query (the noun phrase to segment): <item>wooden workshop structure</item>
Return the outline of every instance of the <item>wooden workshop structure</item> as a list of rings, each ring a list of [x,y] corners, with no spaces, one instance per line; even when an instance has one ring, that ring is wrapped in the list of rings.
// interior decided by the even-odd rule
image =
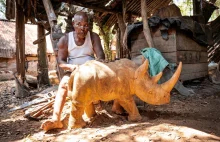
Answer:
[[[24,41],[27,40],[24,35],[25,31],[24,23],[29,22],[38,25],[38,39],[33,43],[38,45],[38,55],[40,58],[39,64],[40,70],[39,79],[41,84],[48,84],[48,77],[45,77],[48,72],[46,60],[45,36],[50,33],[53,44],[53,48],[56,54],[57,49],[56,44],[59,39],[63,34],[60,28],[61,24],[57,22],[58,15],[67,16],[66,20],[67,24],[66,32],[73,30],[71,24],[71,20],[76,10],[71,6],[73,5],[80,6],[94,10],[93,11],[93,17],[91,21],[95,22],[100,28],[100,32],[105,35],[104,27],[109,28],[113,26],[116,31],[118,39],[119,39],[116,47],[117,51],[118,58],[122,58],[129,57],[131,50],[128,49],[126,41],[126,23],[133,23],[133,17],[142,17],[143,27],[143,35],[147,42],[150,47],[156,47],[153,40],[151,36],[151,32],[148,25],[148,19],[156,10],[166,6],[170,4],[173,0],[104,0],[7,0],[6,17],[8,19],[16,19],[16,51],[17,71],[17,75],[19,79],[21,86],[24,85],[25,79],[25,46]],[[194,8],[194,14],[202,15],[201,6],[202,1],[193,0]],[[23,94],[25,97],[25,92],[21,90],[19,94]],[[58,70],[59,74],[62,74],[62,71]],[[216,0],[211,0],[214,4]],[[47,30],[47,33],[44,31]],[[62,5],[67,4],[64,6]]]

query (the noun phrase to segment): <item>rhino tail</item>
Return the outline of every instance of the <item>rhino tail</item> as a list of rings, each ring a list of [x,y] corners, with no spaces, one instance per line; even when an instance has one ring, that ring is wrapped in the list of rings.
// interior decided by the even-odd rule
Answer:
[[[69,79],[67,89],[68,87],[68,96],[72,96],[71,95],[73,88],[74,77],[76,73],[76,70],[74,70],[71,74]]]

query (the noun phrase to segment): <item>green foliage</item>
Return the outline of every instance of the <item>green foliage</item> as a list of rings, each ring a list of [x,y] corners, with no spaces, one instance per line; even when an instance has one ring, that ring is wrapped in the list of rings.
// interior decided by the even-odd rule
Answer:
[[[216,9],[218,10],[215,10],[209,20],[209,21],[213,21],[214,20],[219,16],[220,16],[220,9]],[[220,0],[217,0],[215,4],[216,6],[220,8]]]
[[[193,0],[173,0],[173,3],[177,5],[180,9],[181,10],[181,14],[184,16],[189,16],[193,15]],[[210,19],[208,20],[211,21],[217,18],[220,14],[220,10],[218,9],[214,11]],[[215,3],[216,6],[220,7],[220,0],[217,0]]]
[[[110,41],[111,41],[113,37],[112,30],[113,27],[109,27],[105,26],[99,27],[94,24],[93,27],[93,31],[100,34],[100,37],[101,39],[104,43],[104,52],[107,60],[111,60],[112,58],[112,54],[110,46],[112,45],[110,45]]]
[[[173,0],[173,3],[177,5],[180,9],[181,10],[181,14],[184,16],[189,16],[193,15],[193,1],[191,0]]]

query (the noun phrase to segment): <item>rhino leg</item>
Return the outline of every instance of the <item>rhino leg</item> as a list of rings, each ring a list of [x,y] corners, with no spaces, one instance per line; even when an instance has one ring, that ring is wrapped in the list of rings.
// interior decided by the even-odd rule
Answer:
[[[68,126],[69,129],[80,128],[84,127],[85,125],[86,127],[86,124],[82,117],[82,116],[84,112],[84,107],[80,107],[76,106],[73,104],[72,105],[70,115]]]
[[[116,113],[117,114],[122,114],[124,111],[123,107],[119,104],[118,100],[114,100],[112,108],[112,112]]]
[[[95,108],[93,104],[91,102],[91,104],[85,107],[85,112],[88,118],[91,118],[96,115]]]
[[[134,100],[132,96],[131,98],[124,100],[118,100],[120,104],[128,113],[129,114],[128,119],[130,121],[138,121],[142,119],[142,117],[140,115]]]

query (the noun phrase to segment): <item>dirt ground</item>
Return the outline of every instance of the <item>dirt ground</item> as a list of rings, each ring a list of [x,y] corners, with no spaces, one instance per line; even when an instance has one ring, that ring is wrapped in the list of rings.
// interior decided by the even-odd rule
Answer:
[[[96,142],[101,141],[109,141],[143,142],[158,142],[162,141],[169,142],[199,142],[206,141],[215,142],[220,141],[220,113],[219,109],[220,103],[220,85],[213,84],[206,78],[203,82],[198,81],[187,83],[186,87],[194,91],[196,93],[192,96],[184,96],[175,91],[171,91],[171,100],[170,104],[158,106],[154,106],[145,104],[145,106],[139,105],[140,114],[142,115],[143,119],[139,122],[131,122],[127,121],[127,114],[119,115],[113,114],[110,110],[111,106],[111,102],[107,103],[103,103],[104,110],[99,112],[97,116],[82,129],[67,130],[67,129],[52,130],[46,133],[40,129],[40,125],[45,120],[37,121],[31,121],[23,118],[24,110],[18,110],[14,112],[8,112],[8,110],[25,102],[31,100],[25,99],[17,99],[12,92],[15,85],[13,81],[0,82],[0,142],[15,141],[21,141],[30,142],[35,141],[52,142],[56,141],[59,142],[64,141],[77,142],[92,141]]]

